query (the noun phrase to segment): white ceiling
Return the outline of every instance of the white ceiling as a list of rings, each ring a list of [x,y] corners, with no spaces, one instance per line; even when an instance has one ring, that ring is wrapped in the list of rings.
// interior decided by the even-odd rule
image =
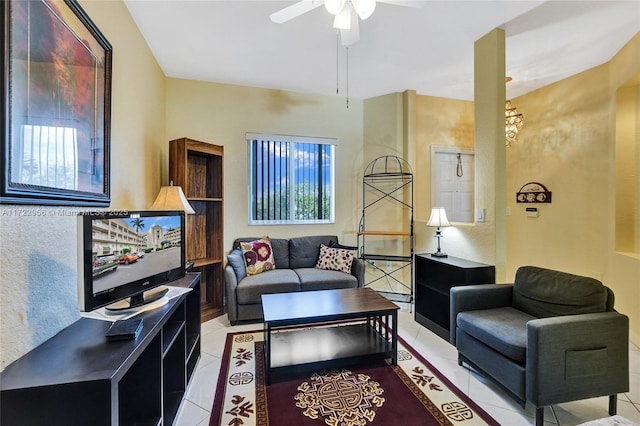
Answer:
[[[413,0],[424,5],[419,9],[379,3],[373,15],[360,23],[360,40],[348,49],[348,95],[352,98],[367,98],[414,88],[418,94],[468,100],[473,100],[473,69],[474,41],[498,26],[506,31],[507,75],[514,78],[507,86],[507,97],[515,97],[606,62],[640,30],[640,0],[624,1],[560,0],[540,1],[430,1]],[[269,14],[296,2],[265,0],[252,1],[232,0],[123,0],[165,74],[171,77],[331,95],[347,96],[347,51],[338,45],[331,15],[322,6],[281,25],[269,20]]]

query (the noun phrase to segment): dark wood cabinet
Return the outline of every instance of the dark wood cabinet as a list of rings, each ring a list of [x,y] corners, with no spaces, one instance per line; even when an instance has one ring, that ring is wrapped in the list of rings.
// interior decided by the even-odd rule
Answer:
[[[171,425],[174,421],[188,384],[191,379],[200,355],[200,274],[188,273],[184,278],[171,283],[172,286],[191,287],[191,291],[168,301],[164,306],[137,315],[143,319],[143,329],[136,340],[107,341],[105,334],[112,322],[86,318],[80,319],[5,368],[0,375],[0,424],[7,425],[115,426],[138,425]]]
[[[495,283],[495,266],[484,264],[450,256],[445,258],[434,257],[429,254],[415,254],[415,320],[448,341],[450,326],[450,304],[449,291],[451,287],[463,285],[482,284],[488,284]]]
[[[181,186],[188,201],[196,212],[186,216],[186,259],[194,262],[194,270],[202,274],[201,285],[202,289],[201,318],[202,322],[224,314],[223,297],[223,261],[224,255],[223,226],[223,147],[186,138],[169,141],[169,179],[176,185]]]

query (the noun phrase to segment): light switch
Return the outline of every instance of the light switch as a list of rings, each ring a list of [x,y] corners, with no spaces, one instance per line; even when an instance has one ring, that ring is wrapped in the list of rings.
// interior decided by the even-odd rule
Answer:
[[[477,209],[476,210],[476,221],[479,222],[485,222],[485,209],[483,208],[479,208]]]

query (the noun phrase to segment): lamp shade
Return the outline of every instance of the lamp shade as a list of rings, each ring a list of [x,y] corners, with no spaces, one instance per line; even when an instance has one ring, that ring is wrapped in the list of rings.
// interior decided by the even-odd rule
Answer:
[[[430,217],[428,221],[427,226],[436,227],[440,227],[451,226],[447,218],[446,213],[444,207],[433,207],[431,213]]]
[[[188,214],[195,214],[195,212],[187,200],[180,186],[162,186],[159,193],[151,207],[152,210],[183,210]]]

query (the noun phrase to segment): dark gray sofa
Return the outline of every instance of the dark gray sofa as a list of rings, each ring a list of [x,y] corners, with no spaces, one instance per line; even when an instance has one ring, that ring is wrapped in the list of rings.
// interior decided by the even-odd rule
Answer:
[[[228,256],[229,261],[224,270],[224,283],[229,321],[234,325],[241,321],[245,322],[262,320],[261,294],[303,291],[363,287],[365,265],[361,259],[354,259],[352,265],[350,274],[339,271],[316,269],[315,266],[318,259],[321,244],[328,246],[339,243],[336,235],[295,237],[290,239],[270,238],[276,268],[256,275],[243,276],[241,268],[233,267],[243,260],[233,259],[234,251],[240,248],[240,243],[252,241],[260,238],[239,238],[234,241],[232,250]]]
[[[536,406],[536,425],[542,425],[545,406],[576,400],[609,395],[609,414],[614,415],[616,411],[616,394],[629,391],[629,363],[628,358],[629,318],[614,311],[614,296],[611,290],[595,279],[526,265],[517,269],[514,285],[480,285],[453,287],[451,291],[450,341],[457,347],[459,364],[466,363],[497,383],[524,407],[527,401]]]

